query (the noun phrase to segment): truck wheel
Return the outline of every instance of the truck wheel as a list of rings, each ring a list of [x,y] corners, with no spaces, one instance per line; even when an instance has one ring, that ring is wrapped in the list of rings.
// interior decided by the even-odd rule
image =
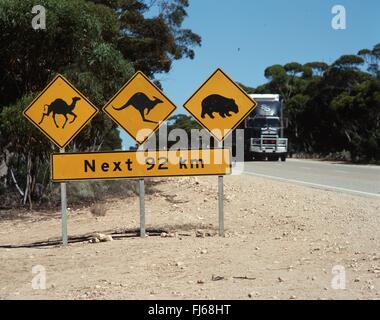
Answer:
[[[253,161],[253,154],[250,152],[245,152],[244,155],[244,161],[246,162]]]
[[[284,162],[286,161],[286,155],[282,156],[281,157],[281,161]]]

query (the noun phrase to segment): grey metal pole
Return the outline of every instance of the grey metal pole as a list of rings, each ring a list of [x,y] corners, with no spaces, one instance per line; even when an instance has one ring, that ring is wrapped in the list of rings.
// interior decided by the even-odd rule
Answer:
[[[219,212],[219,236],[220,236],[224,237],[225,233],[224,235],[224,187],[223,176],[218,176],[218,200],[219,206],[218,204]]]
[[[145,237],[145,199],[144,201],[145,194],[145,190],[144,179],[139,179],[139,192],[140,210],[140,237]]]
[[[62,234],[62,240],[63,246],[67,246],[68,244],[67,222],[67,198],[66,187],[66,183],[62,182],[61,185],[61,214]],[[65,149],[61,147],[60,152],[61,153],[65,153]]]

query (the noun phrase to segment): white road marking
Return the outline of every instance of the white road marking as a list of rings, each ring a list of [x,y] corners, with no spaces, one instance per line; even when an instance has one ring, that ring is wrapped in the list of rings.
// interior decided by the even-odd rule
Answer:
[[[273,179],[287,182],[291,182],[315,187],[328,189],[340,191],[355,193],[363,195],[379,197],[380,199],[380,194],[373,193],[356,190],[352,189],[337,187],[326,185],[308,182],[300,180],[283,178],[274,176],[256,173],[255,173],[244,171],[245,174]]]
[[[306,163],[313,164],[324,165],[343,166],[346,168],[350,168],[367,169],[371,169],[380,170],[380,165],[355,164],[347,163],[348,164],[342,163],[338,163],[338,161],[325,161],[319,160],[321,161],[315,160],[308,160],[292,158],[288,158],[286,162],[293,163],[291,162],[295,163],[298,162],[306,164]]]

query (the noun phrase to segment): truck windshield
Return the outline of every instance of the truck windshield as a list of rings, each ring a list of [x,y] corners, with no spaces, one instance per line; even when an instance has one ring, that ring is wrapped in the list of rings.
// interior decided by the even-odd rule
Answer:
[[[260,128],[269,127],[278,128],[281,126],[280,121],[278,118],[256,118],[254,119],[249,119],[248,123],[248,127],[256,128]]]

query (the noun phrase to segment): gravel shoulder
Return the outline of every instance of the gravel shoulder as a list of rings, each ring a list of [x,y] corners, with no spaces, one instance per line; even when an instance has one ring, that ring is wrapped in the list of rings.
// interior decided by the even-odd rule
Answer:
[[[217,177],[164,178],[156,187],[157,192],[146,196],[146,222],[148,228],[167,228],[173,231],[173,237],[129,238],[107,242],[70,244],[67,248],[60,247],[5,249],[0,247],[0,299],[380,299],[380,200],[372,198],[310,188],[248,176],[226,176],[225,181],[225,216],[226,238],[217,237]],[[137,228],[139,224],[138,196],[123,200],[111,199],[106,203],[107,213],[105,217],[94,217],[88,207],[69,211],[69,235],[75,235],[104,230],[126,228]],[[33,212],[24,219],[0,221],[0,244],[19,244],[59,237],[61,228],[58,212],[47,213]],[[45,290],[32,290],[32,267],[42,265],[46,269],[47,281]],[[332,268],[338,265],[345,267],[346,289],[338,290],[331,287],[333,277]]]

